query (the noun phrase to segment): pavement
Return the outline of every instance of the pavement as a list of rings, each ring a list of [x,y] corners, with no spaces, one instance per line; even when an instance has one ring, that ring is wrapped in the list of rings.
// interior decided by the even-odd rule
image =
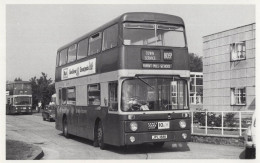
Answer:
[[[123,148],[112,146],[108,146],[107,150],[100,150],[99,148],[95,148],[92,141],[74,136],[71,136],[69,140],[63,136],[61,131],[56,130],[54,122],[43,121],[41,115],[38,113],[31,115],[13,115],[7,116],[6,123],[6,137],[9,139],[22,140],[30,144],[33,144],[41,147],[44,152],[44,156],[40,160],[76,160],[119,159],[190,159],[236,159],[243,158],[244,148],[242,147],[209,144],[197,143],[192,142],[188,143],[188,147],[183,150],[173,146],[172,142],[168,142],[161,148],[156,148],[151,144],[146,144],[138,146],[132,146],[124,150]]]
[[[22,142],[31,146],[32,146],[32,152],[30,157],[28,157],[28,160],[40,160],[44,155],[43,149],[39,146],[32,144],[34,143],[30,143],[23,141],[20,142]],[[42,113],[34,112],[33,115],[38,116],[42,116]],[[19,141],[21,140],[17,140],[16,138],[12,138],[12,136],[10,140],[14,140]],[[26,154],[29,155],[29,154],[30,153]],[[30,152],[29,150],[28,152]]]
[[[27,159],[29,160],[40,160],[44,155],[44,153],[41,147],[31,144],[29,144],[33,146],[32,156]]]

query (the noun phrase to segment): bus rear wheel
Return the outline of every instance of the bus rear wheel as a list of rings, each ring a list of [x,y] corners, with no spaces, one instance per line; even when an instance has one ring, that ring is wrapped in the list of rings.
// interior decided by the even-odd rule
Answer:
[[[63,122],[63,135],[67,138],[69,138],[68,127],[67,119],[68,118],[64,117]]]
[[[105,149],[105,145],[103,141],[104,137],[103,126],[101,120],[98,124],[97,133],[97,141],[100,148],[100,149],[104,150],[102,149]]]

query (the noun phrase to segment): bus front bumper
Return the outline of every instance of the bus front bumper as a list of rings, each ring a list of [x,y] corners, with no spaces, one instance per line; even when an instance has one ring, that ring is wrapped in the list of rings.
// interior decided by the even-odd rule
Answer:
[[[191,135],[190,130],[182,130],[180,131],[167,131],[161,132],[163,131],[158,132],[154,132],[138,133],[125,133],[125,145],[132,145],[145,143],[160,142],[171,142],[169,141],[176,142],[189,142],[191,138]]]

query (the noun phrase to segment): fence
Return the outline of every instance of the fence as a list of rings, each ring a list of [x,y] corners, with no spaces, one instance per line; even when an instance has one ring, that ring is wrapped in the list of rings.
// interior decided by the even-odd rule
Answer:
[[[192,134],[212,135],[233,136],[242,136],[243,132],[247,129],[251,122],[253,111],[192,111],[191,114],[191,130]]]

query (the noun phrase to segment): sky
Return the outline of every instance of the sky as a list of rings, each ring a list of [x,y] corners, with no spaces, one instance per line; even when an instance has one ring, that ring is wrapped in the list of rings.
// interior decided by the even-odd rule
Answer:
[[[13,81],[17,76],[24,80],[28,80],[34,76],[39,77],[42,72],[47,73],[48,76],[54,80],[57,49],[62,46],[89,32],[111,20],[126,12],[154,12],[175,15],[182,17],[185,23],[189,52],[201,56],[203,55],[202,44],[202,37],[211,34],[253,23],[255,22],[255,5],[196,5],[178,5],[174,4],[152,5],[147,4],[143,5],[138,4],[124,5],[117,4],[111,5],[98,4],[62,5],[58,4],[54,5],[35,5],[31,4],[27,5],[9,4],[6,7],[6,80]]]

